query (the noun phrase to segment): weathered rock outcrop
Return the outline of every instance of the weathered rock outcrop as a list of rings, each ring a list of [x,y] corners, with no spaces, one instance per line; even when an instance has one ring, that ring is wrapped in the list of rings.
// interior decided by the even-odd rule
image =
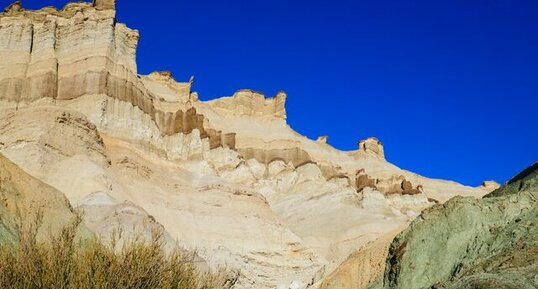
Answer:
[[[322,136],[318,137],[316,141],[319,143],[321,143],[326,144],[328,140],[328,136]]]
[[[490,191],[492,191],[500,188],[501,186],[500,184],[495,181],[484,181],[481,186],[482,187]]]
[[[117,250],[121,250],[124,244],[137,240],[149,242],[158,238],[167,250],[178,250],[184,254],[184,258],[202,271],[207,271],[209,268],[207,263],[194,252],[190,252],[177,247],[177,241],[173,238],[170,235],[161,224],[156,221],[154,217],[148,214],[144,209],[129,201],[120,202],[106,193],[102,192],[96,192],[87,196],[77,204],[76,210],[80,212],[83,218],[83,224],[92,232],[107,244],[114,244]]]
[[[80,112],[54,107],[31,107],[5,113],[0,113],[0,136],[1,150],[4,155],[14,161],[25,170],[31,174],[60,190],[74,201],[72,193],[76,192],[78,198],[97,191],[108,192],[111,182],[110,178],[106,176],[106,169],[110,163],[102,138],[96,127]]]
[[[247,89],[236,91],[233,96],[220,98],[209,102],[212,107],[218,110],[224,110],[226,114],[230,115],[243,116],[273,117],[280,119],[286,119],[285,102],[288,95],[284,92],[280,92],[275,96],[271,98],[266,98],[262,93]]]
[[[115,9],[115,0],[94,0],[93,4],[96,9],[99,10],[106,10]]]
[[[442,205],[435,206],[427,210],[408,227],[391,245],[383,284],[383,288],[533,288],[538,287],[538,223],[538,166],[534,165],[515,177],[506,185],[481,200],[457,197]]]
[[[349,156],[327,145],[321,146],[297,134],[286,125],[285,103],[287,96],[283,91],[272,98],[266,98],[260,93],[250,90],[240,90],[232,96],[205,102],[198,101],[198,95],[192,91],[193,78],[187,82],[177,82],[169,72],[158,72],[145,76],[138,75],[135,58],[139,35],[137,31],[117,22],[115,18],[115,1],[102,0],[92,3],[69,3],[63,9],[45,8],[35,11],[25,10],[18,2],[11,6],[0,17],[0,82],[0,105],[14,108],[45,103],[69,107],[85,114],[88,118],[101,132],[142,145],[149,151],[157,151],[168,159],[175,160],[202,159],[214,148],[221,147],[236,149],[246,159],[254,158],[258,161],[266,164],[279,159],[293,163],[296,167],[312,161],[323,167],[326,178],[343,177],[352,180],[358,168],[367,168],[368,174],[380,179],[387,179],[402,174],[415,186],[422,185],[423,180],[417,181],[387,164],[371,162],[370,158],[384,160],[383,147],[378,139],[372,138],[359,142],[359,151]],[[422,186],[427,194],[436,194],[449,186],[438,184],[426,185]],[[490,188],[476,189],[479,194]]]
[[[364,288],[375,285],[383,276],[385,269],[385,262],[388,252],[391,243],[396,234],[400,232],[400,228],[385,235],[374,241],[367,244],[356,252],[350,255],[335,271],[325,278],[318,289],[333,289],[356,288]]]
[[[64,192],[72,202],[85,210],[85,224],[104,239],[109,239],[115,229],[122,229],[126,238],[140,233],[145,238],[162,224],[168,233],[182,248],[196,250],[208,263],[211,268],[225,266],[238,274],[236,288],[272,288],[294,284],[302,288],[322,278],[326,261],[302,242],[270,208],[263,196],[242,186],[229,183],[232,177],[220,178],[213,170],[221,170],[224,177],[226,169],[234,171],[241,161],[235,153],[235,160],[230,160],[233,151],[227,148],[212,150],[209,164],[204,160],[174,163],[162,158],[159,154],[145,152],[135,145],[100,133],[82,113],[64,107],[39,105],[0,113],[0,150],[23,167],[27,171]],[[238,178],[248,172],[237,171]]]
[[[6,13],[0,14],[0,60],[0,100],[17,107],[45,98],[75,106],[80,101],[82,106],[86,106],[81,97],[92,98],[93,106],[85,108],[87,113],[96,117],[95,123],[109,133],[124,137],[134,138],[129,127],[107,127],[105,119],[135,117],[148,135],[135,139],[165,149],[169,146],[151,141],[157,138],[164,139],[159,142],[178,142],[168,140],[178,134],[189,134],[197,129],[200,139],[209,139],[206,150],[223,145],[233,147],[233,135],[224,136],[219,132],[204,125],[204,116],[198,113],[191,103],[182,99],[186,93],[189,101],[197,98],[190,90],[191,83],[178,83],[170,79],[163,79],[154,74],[142,79],[137,75],[135,56],[139,37],[138,32],[116,22],[115,15],[115,1],[103,1],[91,3],[70,3],[61,10],[46,8],[36,11],[27,11],[14,5]],[[163,97],[162,89],[163,81],[178,92],[178,99]]]
[[[303,165],[312,161],[308,153],[300,148],[296,147],[296,148],[271,149],[251,148],[241,148],[237,151],[246,159],[255,159],[259,162],[267,165],[272,162],[280,160],[286,162],[290,162],[296,167]]]
[[[138,206],[128,201],[120,202],[106,193],[102,192],[95,192],[85,197],[78,203],[76,208],[82,214],[85,226],[107,243],[111,243],[111,238],[115,238],[114,242],[120,247],[126,242],[132,241],[136,238],[146,241],[151,241],[154,236],[162,235],[162,241],[168,246],[174,246],[175,242],[173,238],[167,233],[162,225],[156,222],[154,218]]]
[[[75,214],[69,202],[61,192],[29,175],[13,163],[0,154],[0,156],[0,243],[5,242],[17,242],[17,230],[21,225],[25,228],[38,220],[38,215],[42,216],[37,238],[41,239],[48,239],[52,234],[59,233],[63,227],[75,219]]]
[[[385,194],[390,194],[413,195],[422,193],[422,186],[420,185],[415,186],[402,175],[395,175],[388,178],[383,179],[377,178],[373,178],[366,174],[364,170],[359,170],[356,175],[355,183],[358,191],[360,191],[367,187],[376,189],[376,190]]]
[[[528,191],[538,191],[538,163],[535,163],[508,181],[506,185],[497,189],[486,196],[487,197],[494,197],[518,193]]]
[[[62,9],[51,8],[29,11],[16,2],[0,14],[0,152],[33,176],[61,191],[72,202],[92,212],[86,220],[87,225],[104,237],[111,234],[112,225],[118,225],[130,234],[146,233],[162,225],[172,239],[184,248],[197,250],[212,268],[224,265],[237,273],[236,289],[309,288],[337,268],[336,276],[353,268],[356,258],[347,258],[363,246],[405,225],[435,200],[441,203],[456,195],[479,197],[493,189],[491,185],[473,188],[448,181],[429,179],[401,169],[385,160],[383,146],[374,138],[360,142],[358,151],[346,152],[335,149],[324,138],[314,141],[299,134],[286,123],[285,103],[287,96],[282,92],[271,98],[251,90],[241,90],[228,97],[202,102],[193,90],[194,76],[187,82],[177,82],[170,72],[163,71],[138,76],[135,58],[139,34],[116,21],[115,0],[97,0],[92,3],[69,3]],[[131,230],[134,222],[142,230]]]
[[[358,144],[358,149],[359,147],[358,153],[361,154],[367,154],[375,157],[381,159],[385,159],[383,144],[376,138],[374,137],[363,140],[361,140]]]

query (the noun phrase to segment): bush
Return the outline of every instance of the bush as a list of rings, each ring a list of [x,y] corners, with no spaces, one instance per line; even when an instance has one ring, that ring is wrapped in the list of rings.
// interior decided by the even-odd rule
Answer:
[[[37,237],[39,229],[40,217],[35,223],[25,226],[17,226],[17,242],[13,244],[0,244],[0,288],[27,289],[41,288],[60,289],[108,289],[117,288],[148,289],[152,288],[173,289],[209,289],[222,287],[224,279],[222,274],[199,273],[189,260],[193,259],[178,250],[168,251],[164,249],[161,234],[156,234],[151,242],[135,239],[126,243],[118,250],[115,244],[105,244],[96,238],[82,240],[77,237],[77,229],[80,223],[80,218],[63,228],[57,236],[52,236],[46,241],[40,241]]]

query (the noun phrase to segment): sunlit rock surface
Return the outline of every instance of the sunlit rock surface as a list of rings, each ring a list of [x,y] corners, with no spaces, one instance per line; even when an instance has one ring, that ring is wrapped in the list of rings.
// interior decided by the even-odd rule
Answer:
[[[438,205],[427,210],[421,215],[401,234],[392,242],[386,262],[387,267],[383,281],[373,288],[443,288],[460,289],[483,288],[536,288],[538,284],[538,167],[536,163],[512,179],[507,184],[481,199],[458,197],[451,200],[442,205]]]
[[[88,227],[100,235],[109,235],[113,231],[108,221],[127,229],[134,220],[139,229],[129,232],[148,235],[154,228],[165,228],[166,236],[186,250],[196,250],[211,269],[225,265],[238,275],[234,288],[315,288],[328,276],[332,276],[328,284],[365,264],[379,264],[379,258],[368,253],[377,240],[384,240],[405,226],[425,208],[458,195],[479,198],[495,188],[491,183],[474,188],[449,181],[429,179],[399,168],[386,160],[382,143],[374,138],[359,142],[358,150],[349,152],[337,150],[327,143],[327,136],[315,141],[296,133],[286,122],[285,91],[269,98],[254,90],[242,89],[232,95],[209,101],[200,101],[193,89],[194,77],[186,81],[177,81],[170,72],[160,71],[145,75],[138,75],[135,56],[140,33],[116,21],[115,1],[100,0],[93,3],[70,3],[61,9],[48,7],[35,11],[26,10],[20,3],[13,4],[0,15],[0,152],[31,175],[61,191],[72,204],[85,208],[88,214],[85,221]],[[371,276],[356,282],[367,284],[379,275],[379,268],[372,271]],[[127,212],[133,212],[135,219],[125,218]],[[360,256],[370,256],[371,261],[363,261]]]

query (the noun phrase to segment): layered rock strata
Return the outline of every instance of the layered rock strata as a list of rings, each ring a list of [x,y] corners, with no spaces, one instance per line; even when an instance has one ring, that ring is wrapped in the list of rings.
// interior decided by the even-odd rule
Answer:
[[[120,114],[126,109],[138,114],[147,130],[151,130],[153,125],[157,128],[151,135],[141,141],[149,141],[150,138],[172,136],[179,134],[190,134],[193,130],[197,130],[200,138],[209,140],[208,148],[212,148],[224,145],[233,147],[233,135],[224,136],[219,132],[204,126],[204,119],[188,101],[197,98],[190,90],[190,83],[179,83],[167,79],[178,92],[176,98],[164,98],[161,94],[150,91],[144,84],[150,80],[163,81],[153,74],[141,80],[137,73],[135,57],[139,36],[138,32],[118,23],[115,18],[115,6],[113,1],[97,1],[92,4],[88,3],[70,3],[61,10],[46,8],[36,11],[26,11],[18,4],[6,10],[0,17],[0,36],[3,40],[0,44],[0,99],[15,106],[20,106],[44,98],[63,103],[86,96],[107,95],[98,105],[94,105],[93,114],[97,114],[101,110],[101,119],[107,114],[117,115],[121,118],[127,117]],[[185,102],[184,94],[188,95]]]
[[[115,1],[98,0],[92,3],[70,3],[60,10],[51,7],[29,12],[19,3],[14,3],[0,15],[0,152],[33,176],[61,191],[71,202],[90,212],[85,223],[104,238],[112,233],[111,223],[133,234],[145,234],[162,225],[169,237],[188,250],[197,250],[211,268],[226,266],[237,275],[235,288],[312,288],[333,271],[332,276],[344,276],[354,270],[355,254],[372,257],[372,264],[378,264],[370,249],[358,250],[402,227],[435,202],[443,202],[456,195],[479,197],[494,189],[492,183],[474,188],[448,181],[429,179],[399,168],[385,160],[383,145],[374,137],[360,142],[357,151],[343,152],[327,144],[327,139],[311,140],[294,131],[286,122],[285,93],[281,92],[271,98],[252,90],[239,90],[231,96],[203,102],[193,90],[194,76],[187,82],[176,82],[171,72],[161,71],[138,76],[135,60],[138,32],[116,22]],[[134,222],[141,230],[130,230]]]
[[[359,149],[358,153],[363,154],[367,154],[375,157],[381,159],[385,159],[384,148],[382,143],[376,138],[374,137],[363,140],[361,140],[358,144]]]

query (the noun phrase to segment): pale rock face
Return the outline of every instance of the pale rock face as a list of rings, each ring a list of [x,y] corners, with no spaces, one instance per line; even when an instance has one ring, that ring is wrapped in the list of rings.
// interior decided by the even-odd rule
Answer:
[[[16,13],[20,11],[22,7],[22,5],[20,1],[17,1],[13,3],[9,5],[9,6],[5,8],[4,12],[7,13]]]
[[[501,187],[501,185],[495,181],[484,181],[481,186],[483,188],[489,191],[493,191]]]
[[[374,285],[383,276],[385,269],[385,262],[389,249],[391,243],[393,239],[404,227],[392,231],[380,238],[367,244],[349,256],[335,271],[325,278],[321,284],[316,288],[323,289],[363,288]]]
[[[195,253],[177,247],[176,240],[169,235],[161,224],[158,223],[153,216],[149,215],[144,209],[129,201],[120,202],[108,194],[103,192],[95,192],[83,198],[78,204],[76,208],[83,216],[83,222],[86,227],[94,233],[107,244],[115,244],[115,249],[120,251],[125,243],[131,242],[137,240],[148,242],[160,238],[167,250],[177,249],[184,254],[184,258],[195,264],[196,267],[203,271],[209,270],[208,264]]]
[[[285,171],[291,171],[293,170],[293,166],[289,164],[287,164],[283,161],[277,160],[279,161],[274,161],[268,164],[267,168],[268,176],[273,177],[274,177],[281,173]]]
[[[237,152],[230,150],[226,148],[216,148],[218,149],[211,150],[208,156],[208,162],[212,164],[215,169],[219,171],[232,170],[237,168],[241,162],[237,153]]]
[[[398,195],[417,195],[422,193],[423,191],[422,185],[415,186],[402,175],[394,175],[388,178],[375,179],[370,176],[363,170],[358,170],[355,180],[355,185],[358,191],[361,191],[366,188],[372,188],[387,195],[395,194]]]
[[[350,182],[348,178],[344,177],[335,177],[328,180],[331,183],[333,183],[341,187],[346,187],[350,186]]]
[[[115,0],[97,0],[92,3],[69,3],[61,11],[52,7],[30,12],[16,3],[0,15],[0,152],[33,176],[61,191],[73,203],[93,212],[85,221],[99,234],[110,235],[112,224],[128,228],[135,222],[141,229],[128,232],[146,234],[156,228],[165,228],[167,236],[188,250],[196,250],[212,269],[225,265],[238,274],[235,289],[312,288],[326,277],[351,272],[351,266],[378,265],[377,260],[365,262],[351,256],[372,256],[371,249],[355,253],[368,243],[391,235],[435,202],[443,202],[456,195],[480,197],[495,188],[493,182],[474,188],[448,181],[429,179],[401,169],[386,161],[381,141],[372,138],[359,142],[359,151],[343,152],[328,145],[326,136],[313,141],[295,132],[286,122],[285,95],[284,91],[271,98],[252,90],[240,90],[232,96],[203,102],[192,89],[194,77],[187,82],[177,82],[169,72],[155,72],[148,75],[138,75],[135,57],[140,34],[115,20]],[[350,279],[349,287],[372,280],[366,277],[360,280]],[[371,276],[377,276],[379,270],[375,269]]]
[[[359,153],[362,153],[370,155],[380,159],[385,159],[384,150],[382,143],[376,138],[369,138],[365,140],[361,140],[358,145],[359,147]]]
[[[43,108],[37,107],[35,108],[25,108],[18,111],[0,114],[0,122],[4,124],[0,129],[0,143],[3,143],[2,153],[7,157],[13,160],[24,169],[40,179],[68,194],[71,200],[77,200],[92,192],[99,191],[108,192],[112,181],[106,171],[110,161],[107,156],[103,141],[95,126],[87,120],[85,116],[79,112],[52,107]]]
[[[323,177],[322,173],[320,169],[316,164],[310,163],[311,164],[306,164],[296,169],[299,175],[299,179],[298,182],[307,181],[311,180],[312,181],[321,180],[325,181]]]
[[[162,233],[164,242],[169,246],[174,246],[174,240],[165,232],[163,227],[158,223],[149,215],[143,209],[128,201],[120,202],[108,194],[103,192],[95,192],[88,195],[79,201],[76,208],[84,214],[84,224],[106,242],[111,242],[110,238],[116,237],[120,248],[124,242],[131,241],[138,237],[145,241],[151,241],[155,234]]]
[[[115,0],[94,0],[94,7],[99,10],[114,10],[115,8]]]
[[[258,179],[265,177],[267,171],[267,167],[262,164],[261,164],[254,159],[250,159],[246,161],[246,165],[249,167],[250,171],[255,178]]]
[[[328,140],[328,136],[321,136],[316,140],[319,144],[320,143],[326,144]]]
[[[28,171],[58,188],[74,203],[87,213],[85,221],[90,229],[103,236],[111,235],[115,228],[121,227],[127,236],[141,233],[146,239],[152,230],[164,226],[168,236],[188,250],[197,250],[211,268],[226,266],[239,273],[236,288],[274,288],[279,285],[301,284],[305,286],[322,278],[326,261],[316,253],[302,244],[302,240],[294,234],[270,208],[263,196],[243,188],[228,176],[220,177],[219,172],[200,161],[192,163],[175,163],[164,160],[159,155],[145,152],[143,148],[108,136],[101,136],[82,114],[65,108],[39,106],[2,113],[2,132],[0,140],[3,144],[1,151]],[[230,171],[224,165],[221,172],[235,172],[239,176],[251,174],[249,167],[244,163]],[[227,148],[220,151],[222,165],[238,159],[226,154]],[[62,136],[53,138],[62,141],[59,146],[49,142],[50,135],[57,132],[65,132]],[[254,182],[253,178],[244,182]]]
[[[234,170],[228,171],[223,172],[219,174],[221,177],[233,183],[238,184],[249,184],[253,183],[256,179],[252,172],[251,171],[248,166],[242,163],[237,167]]]
[[[271,98],[266,98],[262,93],[246,89],[237,91],[233,96],[218,99],[208,102],[209,105],[218,110],[224,111],[224,113],[239,116],[252,116],[269,118],[286,119],[285,103],[287,96],[285,92],[280,92],[275,96]]]
[[[168,152],[178,141],[177,134],[190,134],[197,129],[200,138],[212,148],[224,145],[234,148],[234,135],[223,135],[218,131],[204,125],[204,117],[198,113],[189,101],[180,101],[186,97],[190,99],[190,83],[179,83],[156,74],[141,78],[137,75],[135,58],[139,32],[115,21],[114,1],[101,0],[91,5],[87,3],[70,3],[61,11],[46,9],[35,11],[24,11],[5,13],[0,18],[0,37],[6,41],[0,42],[0,92],[0,99],[11,107],[22,106],[42,98],[50,98],[55,103],[60,103],[79,108],[89,115],[100,116],[101,119],[91,119],[107,133],[120,137],[129,137]],[[129,128],[114,126],[109,129],[106,125],[108,119],[132,120],[141,124],[135,126],[148,132],[142,137],[135,138]],[[177,151],[170,154],[171,158],[188,158],[201,152]],[[94,102],[90,107],[87,102]]]
[[[51,234],[56,234],[60,233],[63,227],[74,221],[76,217],[74,212],[65,196],[58,190],[33,177],[8,159],[0,154],[0,194],[2,201],[0,204],[0,213],[2,217],[0,220],[0,242],[12,242],[16,241],[17,228],[21,225],[25,227],[36,222],[38,212],[41,212],[41,226],[38,231],[36,236],[40,241],[49,239]]]
[[[173,77],[171,72],[167,71],[158,71],[142,77],[143,85],[161,99],[163,106],[168,105],[170,111],[177,110],[185,106],[191,101],[197,101],[197,98],[191,90],[193,82],[185,82],[181,83],[176,81]]]

